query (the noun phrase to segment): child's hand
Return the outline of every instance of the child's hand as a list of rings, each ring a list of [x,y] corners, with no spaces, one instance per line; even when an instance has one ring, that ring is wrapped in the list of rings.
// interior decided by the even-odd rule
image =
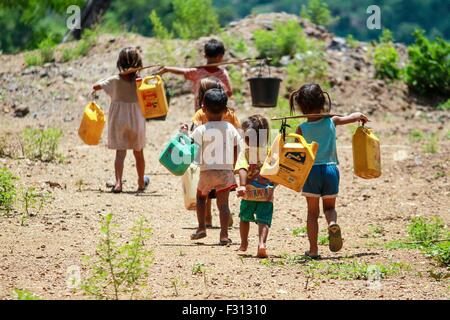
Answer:
[[[156,70],[155,74],[160,75],[162,75],[168,71],[166,67],[164,66],[160,67],[160,68]]]
[[[180,128],[180,132],[187,134],[189,129],[189,128],[188,124],[182,124]]]
[[[355,115],[355,119],[356,117],[357,121],[361,121],[364,124],[368,122],[370,120],[367,117],[367,116],[360,112],[356,112]]]
[[[244,197],[246,194],[246,187],[244,186],[239,186],[236,190],[237,197]]]

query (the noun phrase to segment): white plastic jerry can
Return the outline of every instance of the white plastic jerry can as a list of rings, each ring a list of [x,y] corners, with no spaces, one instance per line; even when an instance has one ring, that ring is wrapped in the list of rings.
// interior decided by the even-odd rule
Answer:
[[[198,185],[200,173],[200,168],[196,163],[192,163],[182,177],[182,185],[184,200],[185,208],[188,210],[196,210],[197,187]]]

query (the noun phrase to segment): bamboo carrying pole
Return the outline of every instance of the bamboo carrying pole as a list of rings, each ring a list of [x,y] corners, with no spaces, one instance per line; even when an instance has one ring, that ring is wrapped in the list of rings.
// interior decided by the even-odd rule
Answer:
[[[305,118],[309,118],[326,117],[341,116],[343,115],[335,114],[310,114],[306,115],[298,115],[282,117],[277,117],[270,119],[273,120],[285,120],[290,119]]]
[[[225,61],[217,63],[209,64],[205,65],[195,66],[192,68],[198,68],[215,67],[225,65],[235,65],[264,60],[268,61],[267,60],[269,59],[255,59],[248,58],[244,59],[231,61]],[[121,75],[125,75],[137,72],[146,69],[158,67],[160,67],[163,65],[149,65],[151,66],[146,66],[139,68],[131,68],[124,71],[119,74]]]

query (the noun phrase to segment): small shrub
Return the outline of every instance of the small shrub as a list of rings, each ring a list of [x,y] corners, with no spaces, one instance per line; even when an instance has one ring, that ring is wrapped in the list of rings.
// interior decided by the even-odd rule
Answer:
[[[424,139],[424,132],[422,130],[416,129],[414,129],[410,131],[409,136],[410,140],[414,141],[419,142]]]
[[[219,32],[220,26],[217,14],[212,4],[212,0],[173,0],[172,4],[173,4],[175,19],[173,23],[173,30],[183,39],[195,39],[213,34]]]
[[[173,38],[173,33],[169,32],[167,28],[163,25],[156,11],[157,10],[152,10],[149,16],[153,29],[153,33],[157,39],[169,39]]]
[[[333,18],[327,4],[320,0],[309,0],[307,6],[303,5],[300,13],[301,17],[310,21],[315,24],[324,26],[328,26],[336,22],[338,20],[335,18]]]
[[[29,52],[25,53],[24,59],[27,66],[40,66],[44,64],[44,61],[39,51],[32,51],[34,52]]]
[[[450,99],[438,105],[437,109],[439,110],[446,111],[450,111]]]
[[[398,53],[394,46],[393,41],[393,37],[392,32],[388,29],[383,29],[382,34],[379,39],[379,43],[376,47],[374,51],[374,57],[375,77],[378,79],[396,80],[400,78],[401,74],[401,69],[399,68],[399,64],[400,58]]]
[[[21,225],[24,226],[27,219],[38,214],[42,209],[47,202],[50,196],[49,192],[39,192],[33,187],[26,187],[21,190],[19,201],[21,202],[22,212],[20,219]]]
[[[328,65],[325,61],[323,51],[320,50],[320,45],[309,43],[309,49],[304,53],[300,53],[296,54],[294,61],[288,64],[286,68],[287,75],[286,84],[288,91],[296,90],[305,83],[323,83],[327,81]]]
[[[240,36],[235,34],[231,35],[225,34],[227,33],[222,33],[220,36],[228,52],[229,52],[234,56],[238,57],[239,58],[247,58],[249,55],[249,49],[245,40]]]
[[[424,244],[427,244],[440,239],[444,233],[444,224],[442,220],[438,217],[433,217],[427,219],[423,217],[415,217],[408,226],[407,229],[409,237],[412,241],[420,242]]]
[[[253,35],[255,45],[261,58],[271,58],[276,65],[282,57],[288,55],[292,57],[298,52],[306,52],[308,48],[308,43],[301,27],[296,20],[291,20],[284,22],[276,22],[274,26],[274,31],[262,30],[256,30]]]
[[[194,275],[199,274],[203,274],[205,271],[205,267],[203,263],[199,262],[197,262],[192,268],[192,274]]]
[[[15,300],[40,300],[42,299],[38,296],[27,290],[15,289],[13,291],[13,296]]]
[[[73,60],[75,57],[75,50],[74,52],[73,48],[69,48],[65,47],[67,48],[63,48],[61,54],[61,62],[67,62]]]
[[[405,71],[405,80],[409,87],[421,94],[429,96],[437,95],[450,96],[450,43],[438,37],[433,41],[426,38],[422,30],[418,30],[414,33],[415,43],[408,48],[409,57],[409,61]]]
[[[346,38],[346,43],[347,43],[349,47],[354,49],[358,47],[359,46],[359,42],[354,38],[352,34],[349,34]]]
[[[13,209],[17,193],[15,182],[18,178],[13,175],[6,167],[2,167],[4,168],[0,168],[0,212],[5,212],[8,216]]]
[[[433,134],[428,135],[426,144],[424,146],[424,152],[427,153],[434,154],[438,152],[438,137],[436,133],[431,133]]]
[[[380,43],[375,49],[374,53],[374,57],[375,77],[378,79],[382,79],[395,80],[400,78],[399,58],[398,52],[395,48],[392,43]]]
[[[131,229],[132,235],[130,240],[119,244],[120,234],[112,229],[117,226],[112,223],[113,214],[107,214],[102,223],[100,230],[102,237],[97,247],[96,254],[92,257],[86,257],[87,267],[90,271],[89,274],[82,283],[81,288],[84,292],[97,299],[113,299],[118,300],[124,297],[131,299],[145,287],[149,273],[148,269],[153,262],[153,253],[147,249],[145,243],[149,238],[152,230],[146,226],[146,220],[142,217],[137,220],[134,227]]]
[[[31,160],[39,160],[45,162],[49,162],[57,159],[60,155],[57,153],[60,140],[62,136],[62,130],[54,128],[49,128],[45,130],[29,128],[25,128],[22,133],[23,145],[24,156]]]
[[[55,52],[55,44],[52,38],[50,37],[49,37],[45,39],[38,45],[39,50],[43,63],[51,62],[54,60]]]

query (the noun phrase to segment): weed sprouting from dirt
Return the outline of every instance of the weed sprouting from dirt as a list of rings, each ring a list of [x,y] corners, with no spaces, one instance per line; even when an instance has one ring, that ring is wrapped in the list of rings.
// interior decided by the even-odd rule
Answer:
[[[196,262],[192,268],[192,273],[193,275],[202,274],[205,272],[205,267],[204,263],[200,262]]]
[[[421,217],[414,217],[407,227],[408,239],[402,240],[403,239],[391,241],[384,246],[390,249],[420,249],[426,256],[431,258],[438,262],[440,265],[448,267],[450,264],[450,232],[440,217],[431,217],[427,218]]]
[[[20,222],[23,227],[27,219],[36,215],[41,211],[50,198],[50,193],[46,192],[39,192],[33,187],[26,187],[21,190],[19,201],[20,200],[21,205],[22,209],[20,218]]]
[[[41,298],[37,295],[27,290],[18,289],[14,289],[13,292],[13,296],[15,300],[41,300]]]
[[[0,168],[0,212],[4,212],[8,216],[13,209],[17,193],[15,182],[18,178],[11,173],[5,166],[4,168]]]
[[[125,242],[119,242],[120,234],[113,228],[117,226],[112,223],[113,214],[106,214],[100,228],[101,238],[98,244],[95,256],[86,258],[89,273],[82,283],[81,288],[87,294],[97,299],[114,300],[118,300],[122,298],[133,299],[140,291],[146,287],[146,283],[149,273],[148,269],[153,262],[153,252],[147,249],[145,244],[151,234],[151,229],[146,226],[147,222],[143,217],[139,218],[131,230],[131,239]]]
[[[25,128],[22,133],[23,145],[23,152],[25,157],[31,160],[39,160],[45,162],[50,162],[61,158],[61,156],[58,152],[58,148],[60,140],[63,134],[60,129],[53,128],[49,128],[45,130],[29,128]]]
[[[306,235],[307,234],[307,230],[306,226],[302,227],[298,227],[293,229],[292,231],[292,235],[295,237],[301,237]]]

